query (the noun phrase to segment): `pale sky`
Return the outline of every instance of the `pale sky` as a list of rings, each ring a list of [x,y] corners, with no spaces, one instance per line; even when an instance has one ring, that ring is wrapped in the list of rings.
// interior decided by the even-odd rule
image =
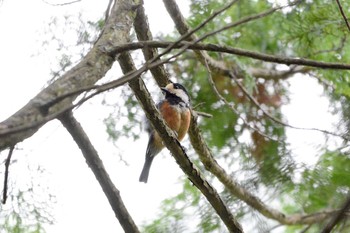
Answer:
[[[57,203],[52,205],[56,221],[54,225],[46,228],[48,233],[73,232],[83,232],[87,233],[100,232],[123,232],[104,194],[76,145],[58,121],[52,121],[44,126],[35,136],[17,145],[21,150],[15,151],[13,159],[18,161],[10,169],[10,179],[16,180],[19,187],[24,187],[31,182],[30,176],[34,176],[33,182],[41,184],[57,197]],[[19,109],[44,87],[49,77],[50,66],[54,65],[55,51],[49,49],[42,52],[41,41],[45,29],[53,16],[61,18],[66,14],[76,14],[81,8],[85,19],[94,20],[103,13],[109,0],[98,1],[86,0],[66,7],[53,7],[39,0],[32,1],[22,0],[13,1],[5,0],[0,6],[0,81],[0,120],[2,121]],[[144,155],[147,144],[147,136],[145,132],[136,143],[124,138],[117,144],[130,166],[125,166],[118,158],[116,148],[108,140],[102,120],[109,115],[110,108],[101,105],[102,97],[97,97],[75,111],[75,115],[87,132],[100,155],[112,179],[119,190],[127,208],[138,225],[144,221],[155,218],[160,202],[167,197],[175,195],[181,191],[181,185],[178,181],[178,177],[183,176],[178,166],[166,150],[156,158],[147,184],[139,183],[138,179],[144,160]],[[305,77],[296,77],[291,80],[290,88],[292,95],[292,103],[281,110],[288,116],[288,123],[298,126],[318,127],[329,130],[335,118],[325,112],[328,106],[327,98],[321,97],[322,88],[316,85],[316,81]],[[163,7],[162,0],[145,0],[145,6],[153,33],[161,32],[167,33],[172,31],[173,24]],[[321,134],[313,133],[306,141],[300,138],[300,132],[293,130],[287,130],[288,135],[293,147],[295,155],[306,162],[314,158],[314,145],[324,138]],[[27,168],[29,163],[32,168],[40,165],[45,169],[43,177],[39,177]],[[1,153],[1,161],[5,158],[5,154]],[[185,139],[184,145],[188,146],[188,139]],[[61,1],[49,1],[54,4]],[[118,91],[109,95],[117,95]],[[189,10],[184,6],[185,13]],[[315,116],[319,121],[315,122]],[[314,90],[311,94],[310,89]]]

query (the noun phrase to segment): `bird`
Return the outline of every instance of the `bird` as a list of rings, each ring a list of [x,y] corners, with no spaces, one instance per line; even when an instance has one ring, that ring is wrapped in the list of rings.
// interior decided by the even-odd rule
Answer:
[[[175,132],[179,141],[183,139],[187,132],[190,124],[191,115],[190,106],[190,98],[188,93],[184,86],[178,83],[171,83],[161,88],[164,95],[164,99],[157,104],[157,107],[168,126]],[[153,129],[149,126],[149,139],[146,151],[145,160],[144,164],[139,180],[141,182],[147,183],[150,169],[154,158],[165,146],[164,145],[162,139],[158,133]]]

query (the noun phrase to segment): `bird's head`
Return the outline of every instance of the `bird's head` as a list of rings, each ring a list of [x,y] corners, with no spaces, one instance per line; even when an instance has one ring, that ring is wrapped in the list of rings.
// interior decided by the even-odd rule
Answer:
[[[161,89],[164,94],[166,99],[169,98],[177,98],[182,102],[186,104],[186,105],[190,103],[190,98],[186,89],[181,84],[177,83],[171,83],[166,86],[167,87],[162,87]]]

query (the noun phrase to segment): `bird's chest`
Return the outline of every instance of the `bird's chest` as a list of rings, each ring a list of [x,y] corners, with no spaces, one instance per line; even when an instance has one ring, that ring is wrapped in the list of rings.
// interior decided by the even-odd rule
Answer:
[[[182,140],[185,135],[186,134],[189,127],[190,121],[190,112],[188,108],[189,107],[178,105],[172,105],[168,103],[164,103],[164,105],[161,109],[161,113],[163,116],[169,127],[174,130],[177,134],[179,140]]]

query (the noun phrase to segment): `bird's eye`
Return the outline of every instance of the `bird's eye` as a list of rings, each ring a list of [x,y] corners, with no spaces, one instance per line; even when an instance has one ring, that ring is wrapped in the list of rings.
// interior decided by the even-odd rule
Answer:
[[[175,83],[173,85],[175,90],[176,89],[184,89],[184,88],[181,84],[177,83]]]

